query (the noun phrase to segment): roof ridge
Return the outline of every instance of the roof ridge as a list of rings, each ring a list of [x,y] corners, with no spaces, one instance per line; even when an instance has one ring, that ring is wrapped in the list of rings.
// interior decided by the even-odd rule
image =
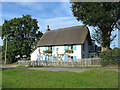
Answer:
[[[78,26],[73,26],[64,28],[56,29],[48,31],[48,32],[55,31],[62,30],[70,28],[81,27],[85,27],[86,28],[88,26],[80,25]]]

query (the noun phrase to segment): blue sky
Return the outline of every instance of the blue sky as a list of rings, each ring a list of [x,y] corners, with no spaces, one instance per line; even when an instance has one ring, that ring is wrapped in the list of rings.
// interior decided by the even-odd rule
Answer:
[[[82,22],[79,21],[79,23],[76,19],[72,14],[71,7],[70,9],[71,5],[69,2],[2,2],[2,23],[0,23],[1,26],[6,18],[8,20],[13,18],[16,17],[21,17],[22,15],[26,15],[28,14],[32,16],[32,18],[34,18],[38,20],[38,25],[40,28],[39,30],[44,33],[45,33],[46,29],[46,26],[49,25],[51,30],[62,28],[74,26],[81,25],[83,25]],[[118,41],[118,37],[112,42],[111,46],[113,47],[113,45],[115,42],[115,47],[119,45],[117,45]],[[90,31],[91,35],[92,33],[93,27],[88,27]],[[112,33],[114,34],[118,32],[119,31],[115,31],[115,32]],[[2,45],[1,39],[0,41],[0,45]]]

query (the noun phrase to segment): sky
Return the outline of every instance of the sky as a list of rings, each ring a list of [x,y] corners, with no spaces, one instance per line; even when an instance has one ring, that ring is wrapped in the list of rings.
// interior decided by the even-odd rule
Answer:
[[[17,18],[18,17],[22,17],[22,15],[26,15],[28,14],[32,16],[30,17],[37,19],[38,21],[38,26],[40,27],[39,30],[40,31],[44,33],[46,32],[47,25],[49,25],[50,29],[52,30],[62,28],[70,27],[73,26],[82,25],[84,24],[80,21],[77,21],[75,17],[73,15],[71,10],[71,6],[70,2],[28,2],[28,0],[23,0],[27,2],[2,2],[2,23],[0,23],[1,26],[3,24],[5,19],[8,20],[9,20],[15,17]],[[111,48],[118,47],[118,35],[113,42],[112,41]],[[93,32],[93,27],[88,26],[88,27],[90,31],[91,36]],[[115,34],[118,34],[118,30],[115,31],[111,33],[114,35]],[[1,38],[0,41],[0,45],[2,45],[3,44]],[[0,6],[1,8],[1,4]]]

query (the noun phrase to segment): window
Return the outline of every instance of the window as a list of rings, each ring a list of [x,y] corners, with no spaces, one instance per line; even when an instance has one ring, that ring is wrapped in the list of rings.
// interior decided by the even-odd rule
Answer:
[[[76,58],[77,60],[77,56],[73,56],[74,61]]]
[[[47,55],[45,55],[45,60],[47,60]]]
[[[52,51],[54,51],[54,46],[52,46]]]
[[[67,50],[67,45],[64,45],[64,50]]]
[[[49,47],[45,46],[45,50],[48,50],[48,48]]]
[[[52,60],[54,60],[54,55],[52,55]]]
[[[65,54],[64,59],[65,60],[67,60],[67,56]]]
[[[76,50],[76,45],[73,45],[73,50]]]

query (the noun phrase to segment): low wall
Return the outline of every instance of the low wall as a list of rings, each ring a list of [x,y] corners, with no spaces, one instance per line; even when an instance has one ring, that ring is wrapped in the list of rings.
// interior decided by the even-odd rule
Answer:
[[[100,58],[87,58],[89,59],[84,59],[76,60],[72,61],[74,60],[63,61],[65,60],[57,61],[53,60],[55,61],[50,60],[48,61],[43,60],[39,61],[30,61],[22,60],[18,60],[18,65],[21,66],[27,66],[25,65],[32,66],[54,66],[67,67],[74,67],[87,66],[100,66]]]

